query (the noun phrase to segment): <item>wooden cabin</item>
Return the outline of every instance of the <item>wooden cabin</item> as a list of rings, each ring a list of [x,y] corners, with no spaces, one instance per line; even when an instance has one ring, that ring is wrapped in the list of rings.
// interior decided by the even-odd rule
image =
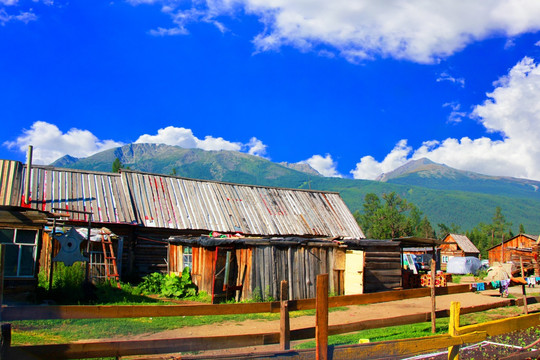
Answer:
[[[507,240],[488,249],[488,256],[490,264],[497,262],[503,263],[512,262],[519,268],[521,258],[525,267],[531,267],[537,262],[533,250],[538,243],[539,237],[536,235],[520,234]]]
[[[462,257],[473,256],[478,258],[480,256],[480,252],[467,236],[458,234],[447,234],[443,240],[443,243],[439,246],[441,261],[441,270],[446,270],[447,262],[453,257]]]
[[[190,179],[125,170],[118,174],[57,168],[49,166],[31,166],[28,187],[26,183],[26,166],[16,164],[10,175],[11,201],[44,212],[63,212],[63,226],[102,228],[107,227],[121,239],[115,243],[115,253],[119,254],[123,279],[139,277],[157,271],[179,271],[180,267],[174,265],[179,253],[193,259],[194,279],[201,282],[200,287],[208,290],[208,273],[215,277],[223,258],[232,257],[231,247],[240,250],[233,255],[238,259],[250,259],[255,265],[244,275],[256,283],[251,291],[258,288],[261,293],[276,298],[275,287],[270,281],[268,271],[301,274],[304,281],[291,291],[297,298],[312,297],[313,276],[320,273],[339,274],[345,267],[339,240],[364,238],[362,231],[338,193],[334,192],[254,186]],[[236,241],[224,251],[220,245],[174,248],[180,239],[201,238],[216,233]],[[287,265],[279,271],[278,262],[294,262],[295,271],[290,270]],[[336,281],[335,292],[342,292],[342,282]],[[245,261],[241,262],[238,271],[242,274]],[[29,195],[26,202],[22,194],[27,190]],[[246,292],[242,297],[252,297],[254,293]],[[205,260],[197,263],[198,256]],[[246,238],[243,243],[236,238]],[[272,278],[282,277],[273,274]]]

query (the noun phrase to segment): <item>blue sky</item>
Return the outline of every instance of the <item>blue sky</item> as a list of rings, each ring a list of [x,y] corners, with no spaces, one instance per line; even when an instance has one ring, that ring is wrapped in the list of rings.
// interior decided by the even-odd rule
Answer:
[[[24,161],[27,145],[34,145],[34,162],[47,164],[64,155],[84,157],[109,148],[133,142],[154,142],[208,150],[230,150],[246,152],[278,162],[307,162],[325,175],[372,179],[413,159],[425,157],[456,168],[489,174],[540,179],[540,2],[536,0],[428,1],[302,0],[132,0],[124,1],[0,0],[0,116],[3,126],[0,139],[0,158]]]

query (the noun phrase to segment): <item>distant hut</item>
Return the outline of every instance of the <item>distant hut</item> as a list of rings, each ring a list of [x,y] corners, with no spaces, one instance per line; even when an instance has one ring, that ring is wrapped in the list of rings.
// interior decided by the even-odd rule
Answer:
[[[480,256],[480,252],[467,236],[463,235],[455,234],[447,234],[443,240],[443,243],[439,246],[440,251],[441,263],[441,270],[446,270],[446,266],[449,260],[453,257],[465,257],[469,256],[478,257]]]
[[[513,262],[518,268],[521,260],[524,264],[524,267],[530,268],[537,263],[537,251],[535,256],[533,249],[537,247],[539,237],[537,235],[519,234],[507,240],[488,249],[488,256],[490,264],[497,262],[504,263]]]

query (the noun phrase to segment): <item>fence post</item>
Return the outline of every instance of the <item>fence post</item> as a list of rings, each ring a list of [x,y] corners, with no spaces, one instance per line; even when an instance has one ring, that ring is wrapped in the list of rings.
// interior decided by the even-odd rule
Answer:
[[[0,344],[0,359],[6,359],[11,342],[11,326],[10,322],[5,324],[1,324],[0,329],[0,337],[1,335]],[[4,272],[5,250],[5,245],[1,243],[0,248],[0,320],[2,320],[3,295],[4,291]]]
[[[280,350],[290,350],[290,322],[289,318],[288,297],[289,291],[288,286],[288,282],[285,280],[281,280],[281,291],[280,314]]]
[[[460,324],[460,303],[452,301],[450,307],[449,330],[449,335],[453,337],[459,335],[458,331]],[[459,360],[459,350],[460,346],[458,345],[448,347],[448,360]]]
[[[9,349],[11,346],[11,325],[10,323],[6,323],[1,325],[1,334],[0,355],[0,359],[4,360],[8,358]]]
[[[2,321],[3,302],[4,288],[4,270],[5,252],[5,248],[6,250],[5,244],[0,244],[0,321]]]
[[[527,298],[526,287],[523,283],[522,285],[523,304],[524,309],[524,313],[527,314],[529,313],[528,310]],[[525,277],[523,265],[523,259],[521,255],[520,258],[521,277],[524,279],[525,279]]]
[[[328,360],[328,274],[321,274],[317,276],[316,301],[316,360]]]
[[[432,258],[431,261],[431,280],[430,284],[431,290],[431,317],[432,333],[435,334],[436,332],[436,294],[435,290],[436,268],[436,263],[434,258]]]

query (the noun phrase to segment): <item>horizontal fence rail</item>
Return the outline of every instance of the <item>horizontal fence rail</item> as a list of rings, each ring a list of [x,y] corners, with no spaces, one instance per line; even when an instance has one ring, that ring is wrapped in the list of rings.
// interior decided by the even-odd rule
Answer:
[[[60,319],[120,318],[158,317],[181,316],[216,315],[247,314],[254,313],[280,313],[280,301],[275,302],[238,304],[202,305],[110,305],[88,305],[18,306],[2,306],[2,321],[29,320]],[[392,291],[377,293],[329,297],[328,308],[344,306],[370,304],[430,296],[430,288],[415,289]],[[308,310],[315,309],[315,299],[306,299],[302,300],[288,300],[289,311]],[[436,295],[444,295],[470,292],[469,285],[459,285],[445,288],[436,288]]]

